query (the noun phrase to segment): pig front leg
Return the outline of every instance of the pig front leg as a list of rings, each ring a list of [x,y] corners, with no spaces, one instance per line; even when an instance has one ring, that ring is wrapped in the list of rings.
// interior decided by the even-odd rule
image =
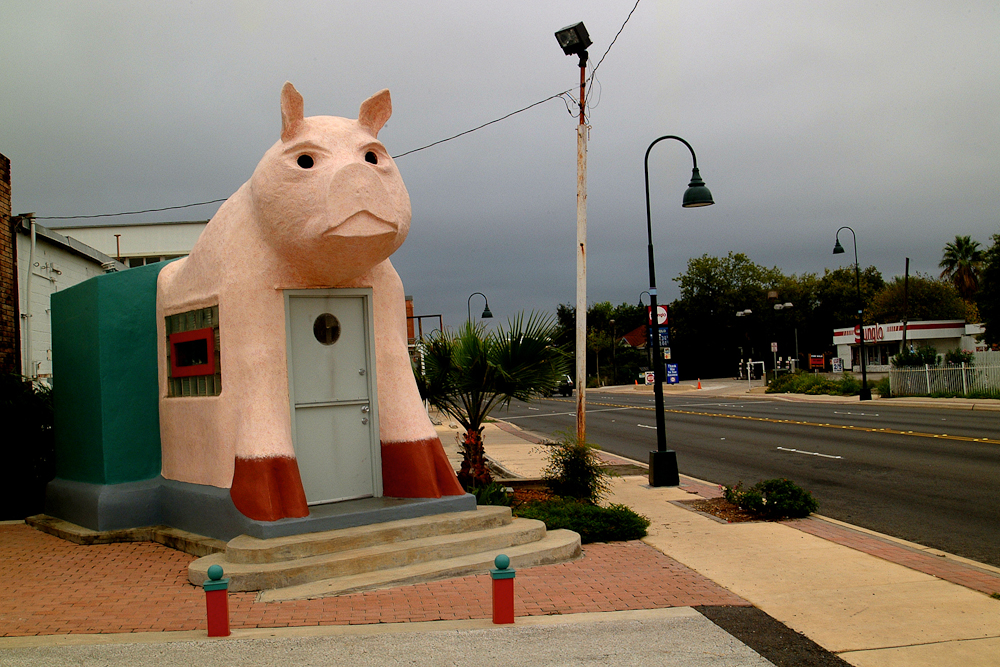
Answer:
[[[220,304],[220,334],[230,352],[223,360],[225,379],[222,396],[225,400],[224,422],[234,443],[235,461],[230,495],[237,509],[254,520],[271,521],[283,518],[308,516],[309,512],[291,437],[291,429],[283,296],[280,290],[268,290],[260,293],[243,292]]]
[[[364,276],[361,283],[373,287],[374,321],[383,487],[384,496],[427,498],[464,494],[437,434],[427,415],[419,395],[408,354],[405,299],[402,281],[387,259]]]

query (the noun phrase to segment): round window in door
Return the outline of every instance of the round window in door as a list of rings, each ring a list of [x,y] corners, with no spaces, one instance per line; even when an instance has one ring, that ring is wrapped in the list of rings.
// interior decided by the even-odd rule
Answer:
[[[341,326],[337,317],[329,313],[323,313],[316,318],[313,327],[313,332],[316,339],[323,345],[332,345],[339,340],[341,333]]]

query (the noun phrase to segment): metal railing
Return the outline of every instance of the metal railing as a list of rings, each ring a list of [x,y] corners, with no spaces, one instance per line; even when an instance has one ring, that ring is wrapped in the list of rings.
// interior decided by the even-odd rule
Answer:
[[[959,365],[894,368],[889,371],[889,379],[892,396],[925,396],[939,394],[966,396],[970,395],[1000,397],[1000,364],[980,365],[969,365],[964,363]]]

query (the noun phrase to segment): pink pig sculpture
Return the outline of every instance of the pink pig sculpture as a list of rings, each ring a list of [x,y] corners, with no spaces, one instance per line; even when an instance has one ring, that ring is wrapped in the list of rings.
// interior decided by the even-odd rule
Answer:
[[[320,288],[371,288],[383,496],[414,498],[437,498],[464,494],[419,397],[408,356],[404,292],[400,278],[388,259],[407,237],[411,216],[409,197],[398,170],[377,135],[392,113],[389,90],[381,91],[362,103],[357,120],[325,116],[304,118],[302,96],[287,82],[281,92],[282,137],[262,157],[250,180],[221,206],[187,257],[163,268],[157,286],[162,474],[166,479],[229,489],[235,508],[251,519],[269,521],[310,514],[293,445],[284,291]],[[166,321],[167,316],[218,306],[218,333],[222,373],[222,392],[214,396],[169,396]]]

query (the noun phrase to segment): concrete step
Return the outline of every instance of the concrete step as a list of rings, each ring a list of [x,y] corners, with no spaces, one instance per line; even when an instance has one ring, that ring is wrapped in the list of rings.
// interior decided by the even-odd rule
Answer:
[[[566,530],[547,531],[544,538],[535,542],[405,566],[318,581],[263,591],[258,599],[262,601],[276,601],[325,597],[475,574],[484,574],[495,567],[494,560],[498,553],[503,553],[510,557],[512,569],[570,561],[581,555],[580,537],[577,533]]]
[[[438,534],[402,541],[377,543],[353,549],[266,563],[249,563],[231,562],[225,554],[213,554],[194,561],[189,565],[189,582],[200,586],[207,578],[207,569],[214,564],[220,564],[230,581],[229,591],[247,591],[283,588],[336,577],[344,577],[481,553],[497,553],[515,546],[538,542],[546,536],[543,522],[527,519],[514,519],[509,524],[459,533]]]
[[[482,506],[472,511],[447,513],[361,526],[350,528],[267,539],[263,539],[242,535],[230,540],[226,546],[225,558],[228,563],[249,563],[259,564],[286,561],[315,556],[440,535],[467,533],[509,525],[512,521],[510,507],[494,506]]]

